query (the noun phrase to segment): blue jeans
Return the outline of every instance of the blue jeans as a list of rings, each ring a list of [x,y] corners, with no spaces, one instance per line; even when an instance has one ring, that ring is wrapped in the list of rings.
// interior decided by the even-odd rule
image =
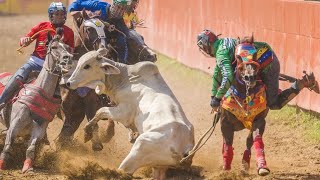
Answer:
[[[12,99],[15,94],[19,91],[21,87],[21,83],[26,83],[28,79],[31,72],[34,71],[41,71],[42,68],[43,67],[31,61],[29,61],[26,63],[21,67],[18,70],[10,79],[8,83],[6,84],[5,88],[0,97],[0,106],[2,103],[6,103],[8,100]]]
[[[128,62],[128,47],[126,37],[119,33],[117,33],[117,49],[115,49],[119,52],[118,57],[121,63],[123,63],[127,64]],[[112,23],[114,24],[116,28],[123,32],[126,36],[129,36],[129,30],[127,26],[125,24],[123,19],[112,19],[111,22]]]
[[[31,72],[34,71],[38,71],[40,72],[42,68],[43,67],[31,61],[29,61],[26,63],[21,67],[17,70],[13,77],[15,77],[15,79],[18,79],[24,83],[26,83],[27,79],[28,79]]]

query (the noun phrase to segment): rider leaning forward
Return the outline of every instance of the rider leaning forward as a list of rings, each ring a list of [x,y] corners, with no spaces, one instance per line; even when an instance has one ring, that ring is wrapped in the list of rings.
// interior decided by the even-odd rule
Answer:
[[[123,16],[125,12],[129,9],[133,7],[132,4],[132,0],[113,0],[112,4],[98,0],[76,0],[70,4],[69,7],[69,12],[76,11],[80,11],[84,9],[94,12],[96,11],[100,11],[100,18],[104,21],[105,21],[114,25],[127,36],[129,35],[129,30],[125,23],[124,24]],[[128,59],[128,48],[126,38],[121,34],[117,32],[115,32],[117,37],[117,42],[116,46],[117,46],[116,50],[118,51],[119,55],[119,59],[121,63],[127,63]]]
[[[21,88],[23,84],[27,82],[29,76],[32,71],[41,71],[45,58],[47,50],[48,39],[47,34],[49,30],[51,36],[54,36],[56,28],[63,28],[63,41],[73,49],[74,47],[74,34],[71,28],[67,27],[65,24],[67,13],[65,6],[60,2],[52,2],[48,8],[49,22],[41,22],[32,28],[30,32],[20,39],[20,46],[27,46],[36,39],[35,49],[31,56],[25,64],[21,67],[18,70],[10,79],[6,85],[4,90],[0,98],[0,109],[4,107],[5,103],[7,103]]]
[[[237,39],[227,38],[220,38],[210,30],[203,30],[197,37],[197,44],[201,51],[207,56],[215,58],[216,64],[212,78],[212,87],[211,106],[216,112],[220,104],[221,100],[228,90],[234,80],[234,73],[236,64],[235,59],[235,48],[238,44]],[[281,92],[279,89],[279,82],[280,64],[278,59],[274,52],[268,44],[264,42],[259,42],[249,41],[250,38],[246,37],[241,41],[252,43],[257,51],[257,59],[260,66],[261,72],[260,76],[262,81],[266,86],[267,105],[269,109],[280,109],[298,94],[302,89],[306,87],[318,93],[319,93],[319,89],[318,82],[316,81],[313,73],[304,75],[301,79],[297,79],[292,85],[291,87]],[[232,140],[224,138],[223,147],[223,170],[230,170],[233,157],[233,153]],[[262,132],[254,135],[254,143],[257,148],[264,146],[262,139]],[[266,161],[261,161],[257,164],[258,168],[263,168],[268,169],[266,165]],[[223,128],[228,126],[228,122],[223,122],[221,119],[221,130],[223,134],[225,132]],[[247,148],[243,154],[251,154],[251,150]],[[264,153],[261,151],[260,155],[264,160]]]

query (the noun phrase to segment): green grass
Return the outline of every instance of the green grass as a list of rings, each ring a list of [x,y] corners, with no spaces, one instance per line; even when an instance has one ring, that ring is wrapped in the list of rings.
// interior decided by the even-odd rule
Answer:
[[[156,63],[161,71],[169,71],[170,73],[174,73],[174,77],[177,78],[181,79],[182,77],[188,79],[189,82],[196,82],[202,84],[212,84],[211,75],[207,73],[197,69],[191,68],[178,62],[178,61],[159,53],[157,55],[158,60]]]
[[[308,140],[314,143],[320,143],[320,118],[318,113],[311,113],[308,111],[302,110],[301,108],[293,106],[285,106],[283,109],[275,111],[270,111],[268,115],[268,120],[271,121],[276,122],[280,122],[289,126],[293,128],[297,127],[301,127],[299,128],[304,130],[300,132],[306,140]]]
[[[268,121],[277,122],[293,128],[298,127],[304,130],[300,132],[306,140],[308,140],[314,143],[320,143],[320,118],[319,113],[315,114],[316,113],[311,113],[307,111],[304,111],[297,107],[287,106],[280,110],[273,110],[269,112],[268,117]],[[196,82],[202,84],[211,84],[211,75],[202,71],[195,69],[190,68],[162,54],[158,54],[158,59],[157,64],[161,72],[162,71],[169,71],[170,73],[174,73],[175,78],[181,79],[184,78],[190,82]]]

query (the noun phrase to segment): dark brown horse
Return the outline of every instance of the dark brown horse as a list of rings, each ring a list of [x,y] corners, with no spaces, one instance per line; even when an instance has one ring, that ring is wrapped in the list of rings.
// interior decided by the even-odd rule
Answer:
[[[242,162],[246,171],[250,167],[251,148],[253,145],[256,153],[257,166],[258,174],[263,176],[269,174],[269,170],[267,167],[264,152],[264,144],[262,138],[265,128],[265,119],[268,112],[266,98],[265,85],[259,79],[259,69],[260,65],[257,63],[256,58],[257,51],[251,43],[241,43],[236,48],[236,54],[237,64],[235,76],[236,77],[231,87],[222,100],[221,117],[221,129],[224,141],[223,144],[223,152],[224,170],[230,170],[233,157],[233,150],[232,143],[233,145],[234,132],[239,130],[248,129],[249,133],[246,144],[247,148],[244,153]]]
[[[99,96],[93,90],[86,88],[82,88],[75,90],[71,90],[62,85],[61,89],[62,103],[62,113],[64,121],[64,124],[58,140],[59,147],[68,146],[68,142],[72,142],[73,136],[75,132],[79,127],[86,115],[88,120],[93,118],[97,110],[106,105],[111,105],[107,103],[108,99],[107,97]],[[100,20],[95,16],[89,17],[85,11],[74,13],[74,18],[78,34],[76,41],[75,56],[75,60],[79,59],[82,55],[91,50],[96,50],[100,47],[106,47],[109,51],[107,57],[116,61],[117,57],[116,58],[117,53],[115,50],[113,40],[109,38],[107,33],[109,33],[110,27]],[[156,62],[156,54],[145,44],[141,35],[132,30],[129,37],[127,37],[129,48],[128,60],[130,64],[133,64],[140,61],[149,61]],[[107,142],[114,136],[114,122],[110,120],[105,130],[103,142]],[[92,149],[96,151],[102,150],[103,146],[97,133],[92,140]],[[94,128],[98,130],[98,127]]]

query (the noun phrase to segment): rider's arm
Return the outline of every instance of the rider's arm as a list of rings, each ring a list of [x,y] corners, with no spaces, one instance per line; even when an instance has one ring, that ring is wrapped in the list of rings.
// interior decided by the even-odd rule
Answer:
[[[221,82],[220,87],[219,87],[215,96],[216,98],[221,99],[225,94],[231,85],[232,82],[234,77],[232,67],[232,57],[234,52],[232,50],[232,45],[230,48],[224,45],[225,44],[220,44],[222,45],[218,47],[216,55],[216,66],[219,66],[220,71],[222,79]]]
[[[214,71],[212,78],[212,96],[215,96],[217,93],[218,89],[220,86],[221,82],[221,78],[220,69],[218,65],[216,65]]]
[[[31,37],[36,33],[40,31],[41,27],[41,23],[39,24],[38,24],[31,29],[24,37],[20,38],[20,46],[28,46],[32,41]]]

